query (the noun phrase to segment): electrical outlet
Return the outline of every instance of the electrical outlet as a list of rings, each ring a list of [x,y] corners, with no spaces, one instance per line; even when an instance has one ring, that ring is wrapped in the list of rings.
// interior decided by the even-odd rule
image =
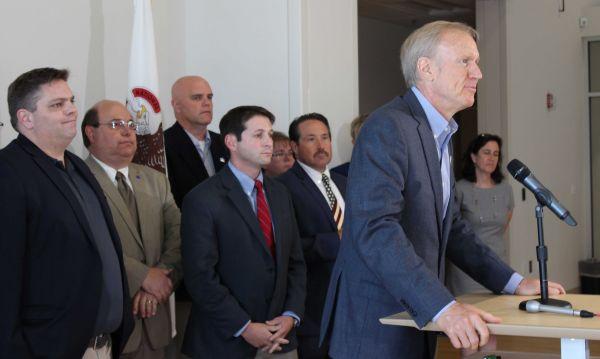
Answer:
[[[534,261],[530,260],[528,262],[528,272],[530,275],[533,271],[533,262]]]

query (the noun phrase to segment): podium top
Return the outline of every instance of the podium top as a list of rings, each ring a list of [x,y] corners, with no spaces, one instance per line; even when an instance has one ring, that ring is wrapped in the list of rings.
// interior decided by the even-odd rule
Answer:
[[[585,339],[600,340],[600,317],[588,318],[583,318],[543,312],[537,313],[528,313],[518,309],[519,303],[524,300],[538,298],[534,296],[498,295],[486,294],[471,294],[456,298],[459,302],[471,304],[502,319],[502,324],[487,324],[491,334],[517,336]],[[567,294],[553,297],[559,299],[569,301],[577,311],[583,309],[596,313],[600,313],[600,295],[590,295]],[[382,324],[404,326],[419,328],[406,312],[403,312],[379,319]],[[439,327],[431,322],[420,330],[433,331],[440,331]]]

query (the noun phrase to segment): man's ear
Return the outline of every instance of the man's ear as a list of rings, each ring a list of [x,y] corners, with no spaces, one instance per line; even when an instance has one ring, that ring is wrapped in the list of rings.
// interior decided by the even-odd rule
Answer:
[[[232,133],[228,133],[224,138],[224,142],[226,146],[230,152],[234,152],[234,151],[237,147],[237,142],[238,144],[237,137]]]
[[[290,145],[293,152],[295,156],[296,159],[298,155],[298,144],[294,141],[290,141]]]
[[[432,59],[427,57],[420,57],[417,61],[417,67],[416,65],[417,74],[417,78],[418,78],[425,82],[429,82],[435,80],[435,74],[433,70],[434,65]]]
[[[33,129],[35,124],[33,120],[33,113],[25,109],[19,109],[16,114],[18,123],[24,128],[29,130]]]
[[[84,129],[85,134],[90,144],[94,144],[95,142],[93,127],[89,125],[86,125]]]

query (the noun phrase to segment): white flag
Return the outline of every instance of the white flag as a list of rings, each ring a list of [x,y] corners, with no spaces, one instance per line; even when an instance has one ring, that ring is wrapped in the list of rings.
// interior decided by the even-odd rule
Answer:
[[[150,0],[133,0],[134,4],[133,29],[129,68],[129,85],[127,106],[134,119],[138,124],[137,136],[138,142],[138,148],[133,161],[153,168],[165,173],[165,161],[162,118],[161,107],[158,98],[158,75],[152,13]]]
[[[161,108],[158,98],[158,92],[159,88],[152,12],[150,0],[133,0],[134,4],[133,29],[129,68],[129,86],[127,104],[128,109],[134,119],[138,123],[137,138],[137,151],[133,162],[148,166],[165,173],[165,156]],[[171,320],[171,337],[177,335],[175,317],[175,297],[174,292],[169,298],[169,308]]]

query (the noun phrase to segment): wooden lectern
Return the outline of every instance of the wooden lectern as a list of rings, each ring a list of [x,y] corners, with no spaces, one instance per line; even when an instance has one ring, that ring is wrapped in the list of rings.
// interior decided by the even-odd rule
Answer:
[[[486,294],[472,294],[459,297],[458,302],[471,304],[498,317],[502,318],[502,324],[488,324],[490,333],[496,335],[524,336],[529,337],[561,338],[561,358],[568,359],[585,359],[589,358],[588,340],[600,340],[600,317],[588,318],[582,318],[550,313],[530,313],[519,310],[518,307],[520,302],[527,299],[535,299],[535,296],[498,295]],[[568,294],[555,297],[571,302],[573,308],[579,310],[584,309],[596,313],[600,313],[600,295],[586,295]],[[389,325],[409,326],[419,328],[406,312],[379,319],[382,324]],[[440,331],[435,323],[430,323],[420,330],[433,331]]]

